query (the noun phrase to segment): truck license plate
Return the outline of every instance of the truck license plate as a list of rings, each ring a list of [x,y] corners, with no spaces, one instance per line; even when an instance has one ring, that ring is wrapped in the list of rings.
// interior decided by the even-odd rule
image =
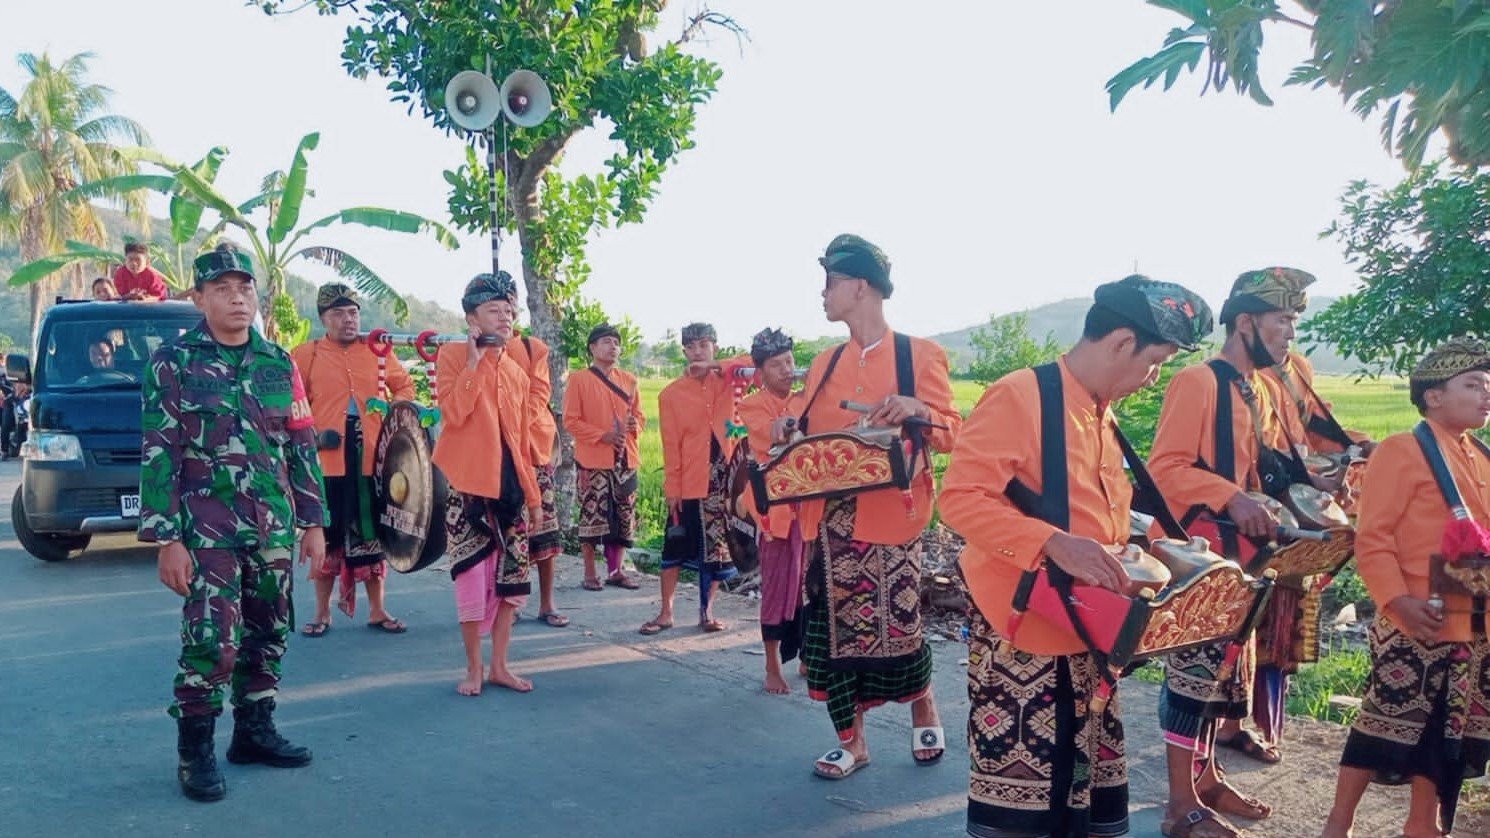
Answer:
[[[126,494],[120,496],[121,517],[136,518],[140,515],[140,494]]]

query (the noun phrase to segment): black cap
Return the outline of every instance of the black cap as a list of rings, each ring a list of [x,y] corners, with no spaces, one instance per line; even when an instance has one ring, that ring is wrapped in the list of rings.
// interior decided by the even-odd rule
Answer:
[[[872,287],[879,291],[884,298],[889,299],[893,292],[893,285],[890,280],[890,263],[882,250],[862,237],[852,234],[841,234],[831,241],[818,261],[828,272],[865,280]]]
[[[1184,351],[1195,351],[1214,329],[1214,320],[1209,306],[1196,294],[1177,284],[1159,281],[1135,274],[1118,281],[1104,284],[1097,288],[1094,297],[1094,308],[1102,308],[1116,315],[1135,330],[1158,342],[1174,344]]]
[[[614,337],[618,342],[621,341],[621,336],[617,328],[608,323],[601,323],[591,329],[588,335],[587,342],[587,347],[593,347],[594,344],[605,337]]]

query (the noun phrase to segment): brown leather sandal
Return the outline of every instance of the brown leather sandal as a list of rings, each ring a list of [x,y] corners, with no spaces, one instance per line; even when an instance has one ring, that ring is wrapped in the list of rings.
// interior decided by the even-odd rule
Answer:
[[[1161,821],[1160,830],[1164,838],[1238,838],[1239,832],[1215,813],[1204,809],[1195,809],[1178,819],[1166,819]]]

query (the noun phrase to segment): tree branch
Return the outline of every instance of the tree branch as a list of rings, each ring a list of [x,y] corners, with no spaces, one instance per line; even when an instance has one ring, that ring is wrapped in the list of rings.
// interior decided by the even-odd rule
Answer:
[[[696,13],[690,17],[681,34],[672,44],[681,45],[703,37],[710,26],[718,27],[735,36],[737,42],[743,50],[743,42],[751,40],[748,30],[731,16],[711,10],[705,5]],[[702,38],[706,43],[708,38]]]

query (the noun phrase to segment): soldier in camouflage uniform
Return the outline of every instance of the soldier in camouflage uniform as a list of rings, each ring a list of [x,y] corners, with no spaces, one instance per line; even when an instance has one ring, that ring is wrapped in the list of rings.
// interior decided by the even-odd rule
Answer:
[[[140,540],[159,544],[159,575],[164,584],[184,597],[181,652],[170,714],[178,720],[178,777],[188,798],[218,800],[227,792],[213,753],[214,721],[223,708],[223,687],[230,683],[235,723],[228,761],[291,767],[310,763],[311,753],[279,737],[272,720],[282,657],[291,625],[292,552],[295,526],[304,527],[301,561],[309,557],[318,568],[325,557],[323,488],[309,409],[299,375],[288,354],[250,328],[258,304],[250,259],[227,244],[196,259],[194,300],[204,314],[203,323],[153,354],[144,381]]]

